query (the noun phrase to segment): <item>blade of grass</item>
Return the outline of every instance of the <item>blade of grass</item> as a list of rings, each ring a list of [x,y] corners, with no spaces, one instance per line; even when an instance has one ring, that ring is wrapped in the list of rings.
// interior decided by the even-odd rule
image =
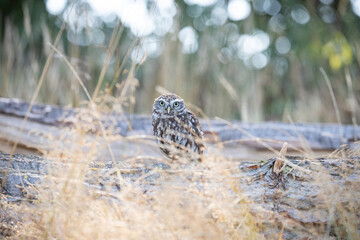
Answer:
[[[349,68],[346,68],[345,71],[345,77],[347,85],[350,102],[351,114],[352,122],[354,126],[357,130],[358,132],[360,131],[357,123],[356,114],[356,108],[357,110],[359,105],[358,103],[354,92],[353,85],[350,73]],[[354,139],[357,140],[359,139]]]
[[[133,40],[124,57],[120,65],[115,74],[112,82],[109,89],[111,93],[111,91],[115,85],[119,76],[123,69],[130,56],[131,50],[133,50],[134,47],[138,39],[137,35],[134,40]]]
[[[105,74],[109,65],[111,58],[113,55],[115,51],[117,45],[119,41],[123,31],[123,24],[120,28],[120,20],[119,18],[118,20],[112,34],[108,49],[107,48],[107,53],[103,67],[102,67],[98,82],[94,91],[92,99],[96,99],[105,76]]]
[[[340,112],[338,107],[334,92],[333,91],[333,87],[332,89],[331,83],[324,69],[321,66],[320,70],[325,80],[330,93],[331,98],[334,108],[337,120],[339,125],[340,133],[340,138],[342,143],[344,143],[343,134],[343,130],[341,118]]]

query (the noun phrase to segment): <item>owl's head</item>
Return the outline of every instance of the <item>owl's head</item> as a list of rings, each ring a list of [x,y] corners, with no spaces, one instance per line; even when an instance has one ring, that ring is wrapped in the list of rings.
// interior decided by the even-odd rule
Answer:
[[[166,94],[162,95],[156,99],[155,100],[153,107],[153,111],[159,114],[164,117],[171,117],[175,116],[184,112],[186,108],[186,106],[183,100],[178,96],[174,94]]]

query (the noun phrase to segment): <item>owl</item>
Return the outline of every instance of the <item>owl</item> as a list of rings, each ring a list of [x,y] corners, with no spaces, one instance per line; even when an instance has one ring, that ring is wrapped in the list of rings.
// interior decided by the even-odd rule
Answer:
[[[197,118],[186,106],[183,99],[174,94],[163,94],[154,101],[152,113],[152,123],[154,136],[155,136],[162,152],[172,160],[187,159],[196,159],[200,161],[202,160],[202,154],[204,149],[203,138],[203,134],[201,127]]]

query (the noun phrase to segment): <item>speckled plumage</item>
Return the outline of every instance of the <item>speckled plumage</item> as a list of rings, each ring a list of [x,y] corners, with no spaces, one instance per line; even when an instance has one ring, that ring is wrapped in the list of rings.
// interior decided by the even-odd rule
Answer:
[[[203,140],[203,133],[197,117],[187,108],[183,100],[178,96],[174,94],[164,94],[154,100],[152,115],[153,132],[156,137],[161,150],[166,156],[173,160],[181,158],[188,158],[192,159],[196,158],[201,160],[201,156],[195,156],[198,155],[202,155],[204,147]]]

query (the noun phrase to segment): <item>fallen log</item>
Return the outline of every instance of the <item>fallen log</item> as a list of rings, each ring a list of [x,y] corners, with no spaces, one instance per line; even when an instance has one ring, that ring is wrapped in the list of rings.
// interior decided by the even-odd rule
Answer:
[[[42,143],[31,140],[32,136],[24,136],[31,134],[35,136],[38,130],[42,135],[43,132],[52,133],[57,137],[60,131],[66,127],[80,126],[86,132],[90,134],[104,134],[100,132],[106,130],[106,134],[127,137],[137,135],[152,135],[151,120],[151,116],[137,115],[130,115],[122,113],[113,113],[95,112],[91,110],[83,109],[69,109],[56,106],[35,104],[29,113],[28,118],[28,122],[23,127],[28,130],[22,135],[20,129],[22,125],[22,121],[30,105],[22,100],[14,99],[0,98],[0,139],[11,142],[15,141],[13,137],[7,137],[17,133],[20,134],[20,144],[33,148],[37,145],[41,151]],[[201,119],[201,123],[205,133],[206,141],[210,144],[220,143],[224,146],[232,147],[241,145],[253,147],[260,150],[264,150],[274,148],[279,150],[285,141],[289,143],[289,150],[334,150],[338,148],[343,144],[350,144],[360,139],[360,130],[357,126],[332,124],[294,123],[267,122],[250,124],[234,121]],[[8,133],[11,128],[13,132]],[[27,124],[32,126],[27,127]]]
[[[278,228],[285,225],[284,234],[285,239],[309,237],[315,233],[319,236],[355,237],[347,227],[343,218],[352,214],[360,220],[360,157],[355,156],[344,159],[332,158],[307,159],[303,157],[289,156],[283,156],[281,171],[277,167],[278,157],[256,163],[252,162],[241,162],[237,168],[228,169],[235,184],[249,200],[253,215],[261,216],[264,220],[265,228],[264,232],[274,231],[274,218]],[[7,196],[8,201],[14,201],[30,199],[36,199],[36,190],[38,186],[52,180],[46,176],[51,175],[51,169],[58,171],[68,163],[59,161],[29,156],[0,154],[0,180],[5,181],[2,193]],[[131,184],[139,184],[144,193],[151,191],[161,191],[159,187],[154,190],[154,186],[161,186],[164,182],[171,183],[174,178],[179,177],[181,173],[169,164],[158,162],[149,164],[134,164],[120,170],[122,179]],[[116,166],[110,163],[106,164],[94,163],[88,167],[88,173],[84,183],[88,188],[108,196],[121,190],[121,184],[116,172]],[[202,179],[213,180],[201,166],[191,166],[191,171],[202,171]],[[227,184],[220,179],[216,179],[216,184]],[[4,179],[4,173],[9,165],[8,176]],[[271,218],[271,226],[266,227],[266,221]],[[138,178],[145,178],[138,182]],[[12,164],[8,165],[10,159]],[[360,231],[360,226],[356,231]]]
[[[2,194],[6,194],[13,201],[30,199],[36,197],[36,185],[47,177],[51,175],[53,169],[60,170],[72,164],[73,163],[65,161],[62,159],[46,159],[35,156],[29,156],[18,154],[12,155],[0,153],[0,184],[2,184]],[[169,165],[162,162],[146,162],[145,164],[131,165],[124,167],[124,165],[119,163],[117,167],[112,163],[94,163],[89,166],[89,174],[86,182],[95,188],[104,188],[104,186],[114,186],[115,191],[121,189],[115,174],[121,164],[121,168],[120,173],[123,178],[129,181],[133,181],[145,174],[149,173],[153,169],[169,169]],[[96,178],[100,175],[91,175],[96,171],[100,171],[101,181]],[[147,178],[150,182],[157,176],[156,175],[147,176]],[[148,186],[144,185],[144,190],[145,192]],[[96,187],[93,183],[97,182]],[[77,164],[86,164],[80,162]]]

